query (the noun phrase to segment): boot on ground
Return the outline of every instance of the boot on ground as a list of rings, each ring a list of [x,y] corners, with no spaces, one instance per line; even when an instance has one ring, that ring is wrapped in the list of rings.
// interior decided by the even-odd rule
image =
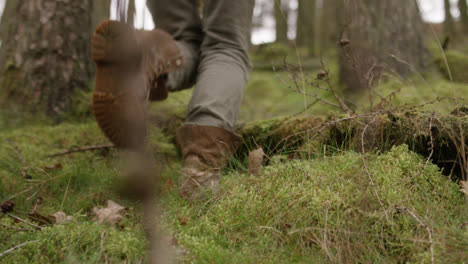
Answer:
[[[187,125],[182,127],[177,131],[176,138],[176,143],[181,152],[183,160],[183,167],[178,181],[179,185],[179,195],[183,198],[189,201],[194,201],[204,199],[209,192],[216,192],[218,188],[221,177],[220,173],[222,168],[224,168],[227,162],[235,152],[241,143],[241,136],[222,128],[207,126]]]

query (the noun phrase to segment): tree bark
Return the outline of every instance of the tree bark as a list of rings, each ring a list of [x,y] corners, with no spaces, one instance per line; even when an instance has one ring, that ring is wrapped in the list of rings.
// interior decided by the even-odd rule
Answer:
[[[136,13],[135,0],[129,0],[128,6],[127,17],[127,22],[128,24],[133,26],[134,25],[135,19],[134,18]]]
[[[320,51],[324,51],[330,48],[335,48],[339,40],[339,34],[338,29],[339,29],[338,25],[340,24],[338,20],[338,13],[340,2],[340,0],[327,0],[323,2],[322,7],[320,11],[320,25],[319,29],[320,39]]]
[[[424,44],[424,26],[416,0],[383,0],[379,1],[371,0],[341,0],[343,16],[338,16],[343,30],[340,42],[341,46],[340,53],[340,79],[348,91],[354,92],[372,87],[373,81],[378,80],[383,73],[387,73],[405,78],[413,72],[421,72],[426,69],[428,56]]]
[[[458,2],[458,6],[460,13],[460,17],[462,30],[463,34],[468,35],[468,9],[467,0],[459,0]]]
[[[111,0],[93,0],[93,5],[92,25],[91,29],[93,33],[94,31],[99,24],[100,23],[104,20],[110,18],[110,12]]]
[[[296,28],[296,46],[303,46],[307,47],[310,55],[315,55],[315,22],[315,16],[316,0],[298,0],[298,6]]]
[[[288,43],[288,14],[289,12],[288,1],[282,0],[274,0],[274,14],[276,26],[275,25],[276,31],[276,42],[284,43]]]
[[[444,9],[445,13],[444,28],[445,33],[447,37],[454,38],[456,34],[456,29],[454,19],[451,13],[450,8],[450,0],[444,0]]]
[[[0,79],[0,101],[3,107],[12,108],[25,113],[30,112],[47,115],[57,121],[61,121],[64,115],[70,108],[74,91],[78,89],[85,90],[90,90],[90,81],[93,74],[93,65],[90,56],[90,34],[93,22],[92,16],[93,0],[82,0],[78,1],[66,0],[59,1],[53,0],[8,0],[2,20],[0,33],[3,43],[0,52],[0,65],[2,72]]]

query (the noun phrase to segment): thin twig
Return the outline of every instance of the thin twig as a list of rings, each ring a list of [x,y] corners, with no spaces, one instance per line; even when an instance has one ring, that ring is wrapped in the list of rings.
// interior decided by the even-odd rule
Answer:
[[[32,243],[38,242],[40,240],[31,240],[33,241],[28,241],[15,246],[1,253],[0,254],[0,258],[1,258],[6,255],[12,252],[29,244]]]
[[[0,223],[0,226],[3,226],[5,228],[14,230],[19,231],[26,231],[33,232],[36,230],[24,228],[19,228],[11,226],[3,225],[5,224]]]
[[[70,173],[67,185],[65,191],[64,195],[62,199],[61,205],[60,206],[60,210],[58,211],[62,211],[63,205],[68,192],[69,187],[71,179],[71,175]]]
[[[108,144],[104,145],[97,145],[82,147],[78,148],[70,149],[66,151],[61,152],[49,155],[46,157],[54,157],[66,155],[78,152],[93,151],[93,150],[106,149],[112,148],[116,147],[112,144]]]
[[[369,179],[374,192],[376,197],[384,212],[387,222],[389,221],[388,214],[382,201],[378,193],[376,186],[369,169],[367,165],[366,155],[365,148],[365,140],[364,140],[366,129],[376,120],[375,116],[374,119],[365,126],[361,135],[361,141],[362,157],[363,165],[366,171],[366,173]]]
[[[104,257],[105,262],[103,263],[108,264],[109,262],[108,257],[104,247],[104,243],[106,236],[106,230],[103,230],[100,237],[101,241],[100,242],[100,251],[104,256]]]
[[[16,220],[31,226],[37,229],[41,230],[43,228],[39,226],[31,223],[16,216],[10,213],[7,213],[5,214],[12,218]]]
[[[431,263],[435,263],[434,254],[433,241],[432,236],[432,232],[429,226],[422,221],[418,216],[409,209],[405,207],[398,207],[397,205],[396,209],[402,211],[406,211],[422,226],[427,230],[430,244],[431,259]]]
[[[362,236],[371,237],[388,240],[395,239],[414,242],[417,243],[421,243],[430,244],[434,242],[426,240],[410,238],[402,237],[396,237],[388,235],[379,235],[366,233],[347,230],[345,230],[337,228],[332,228],[328,227],[327,230],[329,232],[333,232],[345,234],[349,235]],[[312,231],[325,231],[325,228],[317,227],[305,227],[303,228],[291,230],[286,234],[291,235],[299,233],[306,233]],[[274,228],[263,226],[257,226],[257,228],[268,229],[270,229],[276,232],[281,233],[283,233],[281,231],[273,229]],[[439,243],[433,243],[435,244],[441,244]]]
[[[427,159],[426,160],[424,167],[422,169],[416,176],[417,177],[423,173],[430,161],[433,155],[434,151],[434,140],[432,132],[432,128],[433,124],[434,114],[432,114],[430,119],[429,128],[430,141],[429,144],[430,153]]]

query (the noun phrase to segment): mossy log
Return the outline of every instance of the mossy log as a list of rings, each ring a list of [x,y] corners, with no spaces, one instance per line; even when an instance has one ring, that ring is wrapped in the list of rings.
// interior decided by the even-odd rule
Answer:
[[[236,154],[236,160],[245,161],[249,151],[261,146],[268,157],[281,156],[288,158],[310,158],[320,155],[325,155],[345,150],[352,150],[358,152],[370,152],[375,151],[384,152],[396,145],[407,144],[411,150],[429,158],[448,174],[452,173],[461,177],[466,176],[468,156],[468,106],[462,106],[447,114],[416,111],[384,112],[355,116],[343,116],[331,115],[326,117],[304,116],[285,117],[242,124],[235,131],[242,136],[244,142]],[[156,126],[162,129],[163,133],[169,136],[174,136],[178,128],[184,124],[183,113],[167,111],[151,117],[151,122]]]
[[[414,151],[430,159],[444,169],[445,174],[453,173],[459,176],[466,175],[467,169],[468,139],[468,114],[468,106],[458,108],[449,114],[408,111],[404,112],[384,112],[370,115],[324,118],[307,116],[284,118],[251,123],[243,126],[238,131],[243,137],[244,143],[237,155],[241,159],[248,155],[248,151],[253,149],[257,146],[262,146],[266,154],[270,157],[280,154],[288,155],[288,158],[309,157],[345,150],[353,150],[358,152],[379,151],[385,152],[395,145],[407,144]]]

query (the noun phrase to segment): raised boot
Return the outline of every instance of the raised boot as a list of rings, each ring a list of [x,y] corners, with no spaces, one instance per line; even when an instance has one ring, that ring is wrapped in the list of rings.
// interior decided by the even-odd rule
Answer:
[[[235,152],[241,143],[241,137],[225,129],[216,127],[208,126],[187,125],[182,127],[177,131],[176,138],[176,143],[181,152],[183,160],[183,167],[178,181],[179,185],[179,192],[180,196],[187,200],[192,201],[203,198],[206,191],[216,191],[218,187],[220,179],[220,171]]]
[[[121,22],[108,20],[101,23],[97,28],[92,39],[92,58],[96,65],[96,81],[93,96],[93,113],[98,124],[105,135],[119,148],[136,149],[141,148],[144,144],[146,129],[146,113],[145,109],[147,99],[160,100],[167,98],[168,93],[165,84],[165,75],[182,65],[182,59],[180,51],[171,36],[165,32],[160,30],[147,31],[135,30],[130,26]]]

